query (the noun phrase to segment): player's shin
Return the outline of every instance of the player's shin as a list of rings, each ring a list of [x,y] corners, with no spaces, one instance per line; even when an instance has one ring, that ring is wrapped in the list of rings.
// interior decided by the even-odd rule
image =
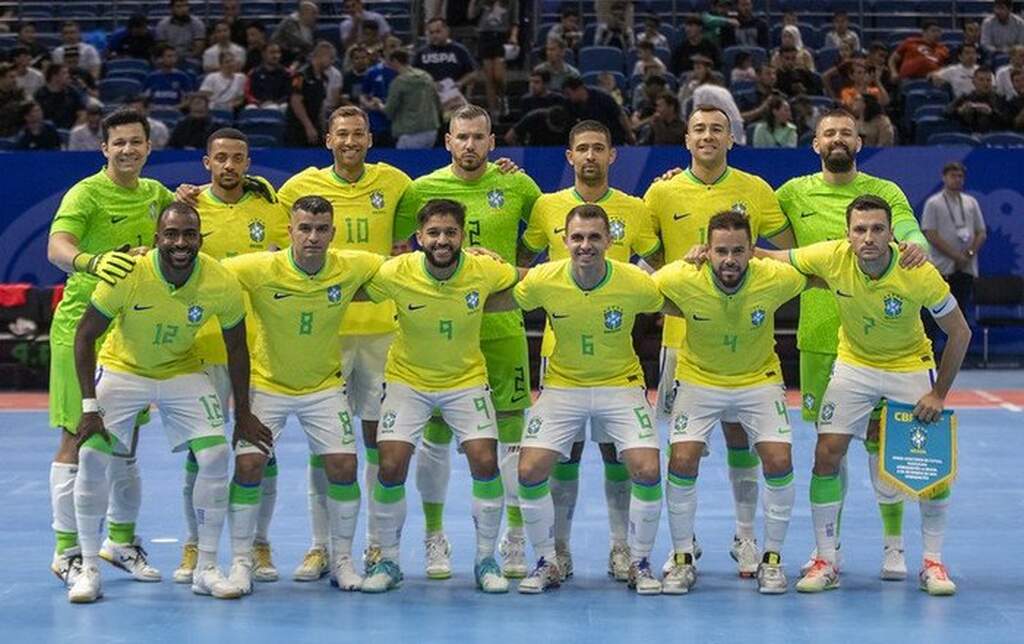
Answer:
[[[810,497],[814,530],[818,557],[834,565],[836,556],[837,532],[837,525],[842,499],[842,489],[838,474],[822,476],[813,473],[810,488]]]
[[[476,530],[476,563],[493,556],[501,522],[504,499],[504,491],[501,478],[496,472],[493,477],[488,479],[473,478],[472,492],[473,496],[472,513]]]
[[[653,548],[660,520],[662,503],[662,492],[660,478],[653,481],[633,481],[631,485],[631,497],[629,509],[629,543],[631,563],[635,563],[648,558]]]
[[[553,503],[553,495],[547,479],[533,485],[522,482],[518,484],[518,494],[527,536],[533,547],[537,559],[543,558],[548,561],[555,562],[555,539],[556,509]]]
[[[329,536],[327,512],[327,504],[328,482],[324,467],[323,456],[311,455],[307,471],[308,475],[308,505],[310,514],[312,535],[312,548],[327,548]]]
[[[947,521],[950,498],[950,490],[947,486],[939,494],[929,499],[921,499],[920,504],[923,544],[923,555],[924,559],[936,562],[942,562],[941,553],[943,545]]]
[[[267,463],[264,469],[261,488],[262,492],[259,507],[255,536],[256,541],[263,543],[269,543],[269,528],[274,512],[276,504],[278,473],[278,466],[276,457],[272,456]]]
[[[886,548],[903,549],[902,525],[904,505],[900,493],[879,479],[879,444],[875,441],[865,441],[865,448],[867,452],[869,472],[878,505],[883,527],[884,542]]]
[[[754,539],[754,524],[758,499],[758,479],[760,475],[760,461],[756,453],[747,448],[730,448],[728,450],[727,460],[729,468],[729,478],[731,483],[736,513],[736,536],[742,539]]]
[[[379,453],[377,448],[367,446],[365,450],[365,458],[363,476],[363,484],[364,488],[372,492],[368,495],[367,502],[367,532],[366,539],[368,547],[379,545],[379,539],[377,533],[376,513],[374,509],[374,496],[372,493],[378,475],[379,465]]]
[[[424,430],[423,439],[417,449],[416,482],[417,489],[421,497],[426,526],[425,530],[428,535],[443,531],[443,512],[450,476],[451,466],[450,462],[452,431],[442,419],[435,417],[429,420]]]
[[[556,542],[566,544],[570,543],[573,516],[577,501],[579,489],[579,473],[580,463],[576,461],[556,463],[550,481],[550,494],[552,499],[554,512],[554,538]]]
[[[780,554],[788,529],[795,500],[795,489],[792,470],[782,474],[765,474],[765,487],[763,499],[763,507],[765,527],[764,532],[764,551]]]
[[[352,543],[356,528],[360,503],[360,488],[357,480],[353,479],[348,481],[330,481],[328,492],[328,512],[330,527],[331,554],[335,561],[340,557],[351,555]]]
[[[627,469],[623,463],[616,461],[608,462],[607,460],[604,464],[604,489],[608,512],[610,541],[613,546],[627,543],[629,524],[630,500],[630,481]]]
[[[56,554],[61,554],[67,549],[78,545],[77,526],[75,515],[75,483],[79,465],[67,463],[51,462],[49,485],[50,489],[52,513],[52,527],[55,533],[56,541]]]
[[[142,489],[138,466],[135,458],[113,457],[110,464],[110,494],[107,518],[109,537],[113,543],[123,545],[133,544],[135,537],[135,525],[141,505]]]
[[[375,484],[373,495],[375,500],[372,509],[377,515],[376,521],[383,559],[398,563],[401,531],[406,518],[407,508],[404,482],[386,486],[379,479]]]
[[[242,557],[247,559],[251,558],[254,536],[258,519],[261,496],[261,482],[243,483],[235,480],[230,483],[229,498],[229,525],[233,557]]]
[[[200,572],[210,565],[215,565],[218,546],[229,504],[228,475],[230,451],[223,436],[216,436],[197,439],[190,441],[190,446],[196,457],[199,468],[194,493],[194,503],[196,512],[198,531],[198,555],[197,568]]]
[[[111,457],[111,445],[98,435],[89,439],[79,452],[79,467],[74,486],[74,498],[76,523],[79,529],[79,541],[83,558],[83,563],[86,567],[98,565],[98,555],[101,545],[101,526],[107,509],[109,496],[109,469]]]
[[[183,501],[183,510],[186,523],[186,544],[193,544],[197,542],[198,538],[197,526],[193,501],[194,488],[197,474],[198,474],[198,465],[192,452],[188,450],[185,462],[185,466],[184,479],[182,491]]]
[[[677,474],[670,470],[667,475],[666,500],[670,533],[674,551],[678,553],[693,553],[693,538],[695,518],[697,505],[696,475]]]

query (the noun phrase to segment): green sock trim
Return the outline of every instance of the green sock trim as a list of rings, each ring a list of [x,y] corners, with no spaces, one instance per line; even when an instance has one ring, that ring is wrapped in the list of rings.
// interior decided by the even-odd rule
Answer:
[[[550,493],[549,481],[546,479],[540,483],[528,486],[521,483],[518,486],[518,495],[520,499],[529,500],[536,500],[549,495]]]
[[[865,440],[864,445],[865,451],[870,454],[878,454],[880,450],[880,445],[878,441],[873,441]]]
[[[840,503],[842,499],[842,490],[838,475],[824,476],[812,475],[810,489],[810,499],[812,504],[825,504]]]
[[[378,448],[374,447],[367,447],[365,450],[365,458],[368,464],[379,465],[379,452]]]
[[[506,510],[508,525],[511,528],[522,528],[524,525],[523,519],[520,507],[512,505],[507,505]]]
[[[260,501],[262,492],[262,488],[260,484],[250,485],[245,485],[232,481],[229,490],[229,503],[240,505],[257,505]]]
[[[385,486],[378,481],[374,485],[373,496],[375,502],[380,503],[390,504],[399,502],[405,498],[405,485],[401,484],[393,486]]]
[[[743,469],[758,467],[760,464],[760,460],[756,453],[746,448],[728,448],[727,455],[727,463],[730,468]]]
[[[453,438],[453,432],[441,417],[432,417],[426,424],[423,435],[423,439],[437,445],[446,445],[450,444]]]
[[[776,488],[784,487],[791,484],[794,479],[792,471],[787,474],[780,476],[765,476],[765,481],[766,485]]]
[[[328,497],[334,501],[343,502],[358,501],[360,498],[360,488],[357,481],[347,483],[340,483],[330,482],[328,489]]]
[[[76,532],[69,532],[55,531],[56,545],[56,554],[62,554],[67,549],[72,548],[78,545],[78,536]]]
[[[444,503],[437,503],[423,502],[422,506],[425,522],[425,529],[427,533],[438,532],[443,531],[443,517]]]
[[[903,502],[895,502],[897,503],[886,504],[880,503],[878,504],[883,526],[883,532],[884,536],[902,536]]]
[[[275,458],[270,458],[265,466],[263,474],[263,478],[275,477],[278,476],[278,464]]]
[[[135,538],[135,523],[126,523],[108,522],[108,536],[114,543],[123,545],[133,543]]]
[[[669,471],[667,478],[669,484],[678,487],[693,487],[698,477],[694,476],[693,477],[677,475]]]
[[[949,485],[945,485],[937,492],[931,496],[926,500],[932,501],[936,501],[948,499],[951,495],[951,489]]]
[[[109,455],[112,455],[113,449],[113,440],[109,441],[98,434],[94,434],[83,444],[83,448],[87,447],[99,452]]]
[[[580,462],[568,462],[566,463],[557,463],[553,469],[552,478],[559,481],[575,481],[579,480]]]
[[[662,489],[659,481],[652,484],[645,484],[634,481],[631,486],[631,493],[633,497],[639,500],[649,502],[656,502],[662,500]]]
[[[472,491],[474,498],[481,499],[493,499],[501,497],[505,494],[500,476],[496,476],[489,480],[482,480],[474,479],[472,485]]]
[[[222,436],[208,436],[188,441],[188,444],[193,453],[196,453],[203,450],[223,444],[226,445],[227,441],[225,437],[221,435]]]
[[[524,428],[524,416],[522,412],[518,412],[516,415],[508,416],[499,415],[497,419],[498,437],[500,443],[505,444],[517,444],[521,442]]]
[[[605,463],[604,464],[604,472],[606,481],[619,482],[624,482],[629,480],[629,476],[628,471],[625,465],[621,463]]]
[[[325,465],[324,464],[324,457],[321,455],[310,455],[309,464],[311,467],[323,469]]]

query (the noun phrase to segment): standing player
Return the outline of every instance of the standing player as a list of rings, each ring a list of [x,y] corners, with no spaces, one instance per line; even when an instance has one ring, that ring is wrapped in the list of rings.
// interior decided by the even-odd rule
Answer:
[[[415,447],[435,408],[456,435],[467,457],[473,480],[473,520],[476,531],[475,577],[478,588],[487,593],[507,593],[508,584],[493,556],[500,526],[504,493],[498,467],[496,444],[498,429],[487,381],[487,368],[480,341],[484,304],[489,295],[513,286],[518,276],[514,266],[490,258],[461,252],[466,212],[460,203],[445,199],[430,200],[419,213],[417,239],[424,251],[405,254],[387,261],[364,289],[374,301],[394,300],[397,309],[399,331],[390,349],[385,372],[385,392],[378,438],[380,467],[371,511],[376,512],[382,558],[370,568],[362,588],[364,592],[386,592],[403,579],[399,566],[399,544],[406,513],[404,482]]]
[[[204,166],[211,174],[211,183],[195,196],[195,206],[202,222],[203,252],[218,260],[243,254],[287,246],[287,220],[281,212],[272,186],[264,179],[246,175],[251,164],[248,140],[244,133],[232,128],[222,128],[212,133],[207,142],[207,153],[203,159]],[[254,578],[258,581],[276,581],[279,575],[272,562],[268,531],[275,505],[277,473],[276,461],[272,456],[263,475],[259,519],[253,553],[255,559]],[[195,337],[199,354],[219,396],[222,409],[228,409],[231,388],[227,365],[227,357],[217,320],[209,320]],[[197,556],[197,524],[192,502],[193,491],[198,470],[194,455],[189,452],[186,461],[185,482],[183,492],[186,523],[188,530],[181,563],[174,573],[174,580],[179,583],[191,583]]]
[[[572,207],[562,221],[565,232],[562,244],[570,258],[551,261],[534,268],[514,289],[515,301],[525,310],[544,308],[555,340],[543,392],[529,414],[518,467],[518,495],[529,537],[537,557],[536,569],[518,585],[521,593],[539,593],[560,583],[562,575],[558,564],[555,535],[555,508],[547,481],[560,457],[569,457],[589,420],[593,439],[608,444],[621,455],[632,483],[628,510],[628,584],[639,594],[660,594],[661,586],[650,570],[649,557],[655,541],[662,504],[658,436],[647,397],[643,373],[632,343],[632,328],[637,314],[658,312],[665,302],[652,280],[641,268],[605,258],[614,241],[608,216],[599,204],[585,204]]]
[[[161,212],[157,220],[156,248],[142,257],[132,274],[114,286],[98,285],[76,330],[75,363],[82,396],[82,416],[78,428],[80,467],[74,490],[77,523],[81,526],[82,572],[69,591],[69,601],[88,604],[102,596],[97,560],[99,530],[108,503],[108,468],[113,451],[133,453],[138,436],[134,428],[137,411],[153,403],[158,404],[170,447],[175,451],[191,449],[199,467],[194,496],[198,525],[198,560],[192,583],[193,593],[225,598],[238,598],[242,590],[224,578],[217,566],[217,551],[228,503],[228,462],[231,454],[224,435],[224,416],[211,380],[204,372],[195,345],[195,335],[210,316],[220,321],[228,356],[236,418],[235,440],[244,439],[269,452],[272,435],[249,411],[249,356],[246,339],[242,293],[237,281],[211,257],[199,254],[202,241],[199,216],[192,207],[176,201]],[[97,359],[95,345],[112,323],[116,322]]]
[[[530,210],[541,192],[535,182],[522,172],[507,173],[497,164],[488,163],[487,156],[495,147],[489,114],[479,106],[467,105],[452,115],[444,143],[452,156],[452,163],[414,181],[399,204],[397,230],[399,238],[408,238],[415,226],[416,215],[428,199],[443,197],[462,203],[466,211],[466,246],[483,246],[498,254],[510,264],[515,265],[520,221],[528,221]],[[523,576],[526,572],[523,525],[515,495],[518,446],[523,431],[523,412],[531,403],[527,342],[521,314],[518,310],[485,315],[481,331],[482,349],[486,360],[490,388],[497,414],[499,440],[502,446],[501,470],[505,478],[506,502],[508,506],[508,530],[501,544],[504,569],[509,576]],[[433,418],[425,431],[417,457],[417,487],[421,495],[426,522],[427,573],[429,578],[444,579],[451,576],[450,545],[443,531],[443,508],[448,485],[451,432],[440,418]]]
[[[49,261],[69,274],[62,300],[55,313],[50,335],[50,424],[60,430],[60,444],[50,469],[50,487],[56,547],[51,568],[70,588],[81,565],[74,505],[74,490],[78,464],[75,433],[81,414],[81,397],[75,372],[73,347],[75,330],[96,285],[101,281],[113,285],[133,271],[136,259],[123,250],[148,244],[153,238],[156,215],[173,200],[173,195],[157,181],[139,177],[151,150],[147,118],[131,111],[118,111],[104,119],[102,151],[107,163],[99,172],[75,184],[63,197],[50,229],[47,253]],[[111,466],[111,494],[108,518],[109,538],[103,543],[102,557],[142,581],[159,581],[160,572],[148,564],[134,529],[141,500],[139,474],[134,458],[114,457]]]
[[[667,502],[674,554],[674,563],[663,579],[663,593],[686,594],[696,582],[693,533],[697,504],[697,479],[700,460],[707,438],[715,424],[724,418],[735,418],[746,431],[761,460],[766,484],[764,495],[764,555],[757,569],[758,591],[767,594],[785,593],[787,586],[781,563],[782,547],[793,508],[795,493],[792,474],[791,435],[780,362],[774,350],[774,311],[805,289],[808,279],[792,267],[765,260],[753,260],[753,239],[748,216],[732,209],[712,216],[707,226],[709,267],[695,267],[681,260],[659,270],[653,277],[668,301],[687,322],[687,333],[679,350],[674,380],[677,389],[670,424],[670,453],[667,492]]]
[[[792,250],[763,254],[789,262],[803,273],[817,276],[826,282],[835,300],[840,322],[837,359],[821,405],[817,423],[818,434],[810,495],[817,550],[815,562],[796,586],[800,592],[818,592],[839,587],[839,572],[836,559],[837,527],[843,496],[838,470],[852,438],[865,439],[872,410],[883,399],[915,405],[914,415],[925,424],[938,419],[968,347],[971,333],[954,297],[938,271],[930,263],[910,270],[900,265],[900,250],[893,242],[893,215],[887,199],[863,194],[846,207],[847,239],[823,242]],[[921,588],[933,595],[951,595],[956,589],[941,558],[950,494],[948,486],[939,493],[920,502],[923,543],[923,564],[919,579]],[[948,338],[937,375],[930,341],[923,330],[920,308],[925,307]],[[875,489],[899,499],[897,491],[878,481]]]
[[[646,192],[644,199],[654,216],[654,226],[664,245],[666,263],[681,259],[694,245],[706,243],[708,222],[713,215],[724,210],[738,210],[748,216],[754,238],[766,238],[779,248],[792,246],[792,236],[771,188],[763,179],[729,166],[726,158],[733,144],[729,117],[718,107],[697,105],[688,120],[685,144],[691,155],[691,166],[667,180],[657,181]],[[754,535],[754,522],[758,498],[759,463],[756,453],[752,452],[744,429],[729,416],[723,426],[728,453],[729,474],[736,508],[736,531],[730,554],[737,562],[739,573],[744,576],[754,575],[761,560]],[[669,315],[664,321],[658,399],[659,420],[666,420],[671,413],[677,350],[682,346],[686,325],[681,319]]]
[[[385,163],[366,163],[366,155],[373,142],[366,113],[356,106],[343,106],[334,111],[329,118],[326,146],[333,153],[333,165],[322,168],[309,167],[288,180],[280,189],[278,197],[284,209],[289,209],[304,195],[320,195],[332,204],[336,231],[331,248],[369,251],[386,258],[390,256],[395,235],[395,214],[401,197],[411,180],[404,172]],[[376,434],[380,411],[385,359],[395,331],[393,303],[354,302],[348,308],[340,329],[343,372],[350,410],[361,419],[366,458],[364,485],[370,491],[377,477]],[[321,455],[312,455],[310,461],[310,504],[314,543],[293,575],[297,581],[317,580],[328,572],[328,525],[326,511],[329,486]],[[377,557],[374,515],[369,512],[367,562]]]
[[[570,132],[566,157],[575,174],[574,186],[555,193],[542,195],[535,203],[522,242],[519,266],[529,266],[537,254],[547,249],[551,261],[570,258],[566,245],[566,213],[585,202],[598,204],[608,217],[610,238],[606,255],[613,260],[627,264],[633,255],[648,257],[659,249],[660,245],[651,223],[652,218],[643,201],[610,187],[608,181],[608,171],[616,156],[609,129],[598,121],[588,120],[576,124]],[[605,493],[609,514],[610,537],[609,574],[622,582],[629,578],[630,553],[627,543],[630,501],[630,477],[625,465],[619,461],[612,441],[600,442],[605,473]],[[570,546],[571,523],[578,495],[579,466],[585,439],[585,427],[581,427],[579,439],[573,445],[568,460],[556,464],[550,482],[551,495],[555,509],[555,548],[559,570],[565,578],[573,574]],[[556,340],[549,324],[545,330],[541,351],[541,375],[545,373]],[[599,428],[592,428],[592,435],[601,436]]]
[[[275,443],[289,416],[295,415],[307,436],[311,453],[321,458],[328,481],[327,507],[332,578],[341,590],[358,590],[363,581],[352,564],[351,549],[360,503],[353,417],[345,395],[345,383],[341,371],[341,323],[353,294],[375,273],[384,260],[379,254],[328,249],[335,232],[333,209],[328,201],[318,196],[305,196],[293,203],[290,227],[291,246],[281,252],[252,254],[226,260],[223,265],[238,278],[252,305],[255,333],[252,387],[252,411],[274,434]],[[238,449],[229,510],[234,561],[228,578],[247,593],[252,591],[253,567],[253,543],[259,514],[260,482],[268,459],[255,445],[244,444]]]
[[[818,123],[812,147],[821,159],[821,172],[794,178],[782,185],[775,194],[792,228],[796,246],[801,247],[821,241],[843,239],[846,233],[846,208],[853,199],[862,194],[872,194],[886,200],[892,212],[892,233],[901,246],[900,260],[903,267],[916,266],[926,261],[928,245],[905,195],[895,183],[858,171],[855,158],[862,145],[855,119],[846,109],[837,108],[826,113]],[[824,290],[812,289],[801,296],[797,343],[800,351],[800,376],[803,416],[806,421],[816,422],[837,352],[839,321],[838,309],[835,299]],[[900,500],[877,485],[878,422],[877,413],[870,423],[865,444],[869,459],[869,468],[881,514],[885,541],[881,577],[888,580],[903,580],[907,573],[903,551],[902,528],[903,505]],[[840,469],[840,479],[844,493],[847,486],[845,459]],[[817,556],[813,553],[804,568],[805,572]],[[792,247],[776,244],[780,248]]]

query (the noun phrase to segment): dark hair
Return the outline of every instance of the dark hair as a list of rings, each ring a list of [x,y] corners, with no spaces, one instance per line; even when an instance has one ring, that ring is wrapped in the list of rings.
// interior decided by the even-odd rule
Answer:
[[[57,75],[66,68],[65,65],[58,63],[51,63],[47,68],[45,74],[45,81],[48,83]]]
[[[354,105],[345,105],[335,109],[328,117],[327,126],[329,130],[333,125],[334,120],[338,118],[357,117],[362,118],[369,131],[369,121],[367,113],[359,107]]]
[[[20,56],[25,55],[30,55],[30,51],[26,47],[22,46],[16,46],[10,50],[10,58],[12,61]]]
[[[561,17],[574,16],[579,17],[580,15],[579,9],[573,6],[564,4],[560,12]]]
[[[420,229],[433,217],[438,216],[452,216],[455,220],[460,229],[464,228],[466,211],[464,205],[457,201],[449,199],[431,199],[421,208],[417,215],[417,219]]]
[[[200,215],[194,207],[182,201],[173,201],[158,214],[155,225],[157,230],[159,230],[163,221],[168,215],[177,213],[194,217],[197,223],[197,227],[201,227],[201,220]]]
[[[865,106],[863,116],[864,121],[871,121],[880,115],[884,115],[884,110],[877,98],[871,94],[862,94],[861,96]]]
[[[729,128],[731,129],[731,119],[726,111],[717,106],[708,104],[701,104],[693,107],[693,108],[687,120],[688,121],[696,114],[700,112],[717,112],[725,116]]]
[[[828,118],[845,118],[856,122],[857,118],[846,108],[841,106],[837,106],[828,109],[822,113],[819,119],[819,123]]]
[[[994,0],[993,7],[998,6],[1002,6],[1008,9],[1012,10],[1012,0]]]
[[[11,72],[15,69],[12,63],[4,62],[0,62],[0,77],[4,76]]]
[[[147,17],[143,14],[137,13],[130,16],[127,22],[127,28],[143,27],[147,27]]]
[[[563,81],[562,88],[563,90],[567,89],[574,90],[585,87],[583,80],[578,76],[570,76]]]
[[[753,59],[752,53],[745,51],[740,51],[736,56],[734,62],[734,66],[739,67],[743,62],[749,61]]]
[[[768,108],[764,116],[764,120],[769,127],[774,128],[778,125],[775,121],[774,111],[779,108],[783,104],[788,104],[786,98],[780,95],[772,95],[768,100]]]
[[[160,43],[155,46],[153,50],[153,55],[154,59],[162,57],[167,50],[172,50],[176,51],[174,47],[168,44],[164,43]]]
[[[150,98],[147,94],[143,93],[132,95],[132,96],[125,100],[125,105],[138,102],[142,104],[147,107],[150,105]]]
[[[654,45],[651,41],[647,40],[643,40],[636,44],[636,49],[642,49],[654,51],[655,49]]]
[[[313,215],[330,214],[333,219],[334,210],[330,201],[318,195],[306,195],[296,200],[291,209],[291,215],[301,210]]]
[[[656,97],[656,100],[661,100],[674,109],[678,114],[680,110],[680,103],[676,95],[668,91],[664,91]]]
[[[977,51],[978,49],[978,45],[974,43],[963,43],[960,47],[958,51],[958,55],[963,52],[964,49],[969,48],[973,49]]]
[[[950,172],[954,171],[958,171],[962,173],[966,173],[966,169],[964,165],[960,162],[956,161],[946,163],[943,167],[942,172],[943,176]]]
[[[835,18],[837,17],[844,16],[848,17],[848,13],[846,10],[842,9],[836,9],[833,13],[833,17]]]
[[[937,21],[933,19],[922,19],[920,30],[923,32],[933,27],[940,27]]]
[[[426,27],[434,23],[440,23],[444,26],[447,26],[447,20],[442,16],[438,15],[431,18],[426,22]]]
[[[972,76],[976,76],[980,73],[989,73],[989,74],[993,73],[993,69],[986,65],[979,65],[975,70]]]
[[[703,27],[702,21],[700,17],[695,15],[688,15],[684,20],[684,25],[694,25]]]
[[[589,119],[581,121],[572,127],[569,133],[569,144],[571,148],[576,136],[585,132],[597,132],[604,135],[609,146],[612,145],[612,138],[611,133],[608,127],[599,121]]]
[[[104,118],[101,125],[102,138],[104,143],[109,141],[110,131],[114,128],[119,126],[137,123],[142,126],[147,142],[150,138],[150,128],[149,123],[146,117],[138,111],[127,109],[119,109]]]
[[[610,225],[608,216],[606,212],[600,205],[588,203],[575,206],[567,213],[565,221],[565,228],[568,229],[570,222],[574,219],[590,220],[597,219],[601,220],[604,224],[606,234],[610,232]]]
[[[80,28],[78,23],[76,21],[72,20],[65,20],[61,25],[61,29],[63,32],[63,29],[69,26],[72,26],[76,28]]]
[[[667,81],[663,75],[659,74],[653,74],[645,79],[644,82],[645,85],[650,85],[654,84],[663,86],[667,86]]]
[[[709,246],[712,238],[713,231],[718,230],[723,230],[730,231],[741,230],[746,231],[748,240],[753,240],[752,231],[748,216],[739,210],[731,209],[732,210],[721,211],[710,218],[707,228],[707,238]]]
[[[848,228],[850,221],[852,211],[882,210],[886,213],[887,223],[891,226],[892,213],[890,204],[880,197],[869,194],[864,194],[855,198],[848,206],[846,210],[846,222]]]
[[[248,147],[249,143],[248,137],[238,129],[227,127],[215,130],[208,138],[206,145],[208,152],[214,142],[218,140],[225,139],[238,140],[244,142]]]
[[[388,60],[404,66],[409,64],[410,57],[407,51],[400,48],[394,50],[388,54]]]
[[[872,41],[869,46],[868,50],[871,52],[876,51],[883,51],[888,52],[888,47],[884,42],[880,41]]]
[[[545,85],[549,83],[551,79],[551,75],[549,71],[542,69],[538,70],[536,69],[530,73],[530,77],[536,76],[540,78]]]

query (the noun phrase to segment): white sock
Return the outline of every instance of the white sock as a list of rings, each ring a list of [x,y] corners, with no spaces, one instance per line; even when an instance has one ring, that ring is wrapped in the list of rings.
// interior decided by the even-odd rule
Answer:
[[[198,530],[198,549],[201,557],[204,553],[209,556],[202,561],[216,563],[216,556],[229,505],[228,472],[230,451],[226,443],[220,443],[200,450],[195,454],[199,469],[193,494]]]
[[[417,461],[415,474],[417,490],[423,503],[445,504],[451,469],[451,444],[436,444],[422,439],[416,450]]]
[[[612,544],[625,544],[628,540],[630,504],[630,481],[624,464],[618,463],[605,463],[604,467],[605,471],[604,488],[608,514],[610,540]]]
[[[544,558],[549,561],[555,561],[555,531],[556,511],[548,480],[532,486],[519,484],[520,508],[523,516],[526,534],[534,550],[536,558]]]
[[[385,486],[378,480],[374,489],[374,509],[377,515],[377,530],[383,558],[399,563],[400,538],[406,517],[407,509],[404,484]]]
[[[795,489],[792,472],[782,477],[766,477],[763,501],[764,523],[764,551],[781,554],[782,548],[790,522],[795,501]]]
[[[264,543],[269,543],[269,528],[274,512],[276,504],[278,475],[276,457],[272,456],[266,465],[262,481],[261,496],[255,534],[255,540]]]
[[[142,497],[142,488],[138,465],[135,458],[112,457],[110,465],[110,496],[107,517],[108,523],[135,524],[138,518]]]
[[[366,452],[367,456],[364,462],[363,488],[368,490],[367,501],[367,529],[366,538],[367,546],[375,545],[379,545],[379,539],[377,535],[376,513],[374,510],[374,496],[373,494],[374,486],[377,480],[379,468],[379,454],[376,448],[367,448]]]
[[[760,468],[759,464],[745,467],[729,465],[728,472],[733,494],[736,515],[735,534],[742,539],[755,539],[754,526],[758,501]],[[732,450],[730,450],[730,459],[732,456]]]
[[[894,488],[881,480],[878,472],[879,460],[879,455],[877,451],[868,451],[868,460],[869,474],[876,498],[879,505],[891,506],[902,502],[903,496]],[[885,547],[901,550],[904,548],[902,533],[890,535],[885,533],[885,527],[883,518],[883,537]],[[882,509],[883,516],[887,510]]]
[[[485,480],[473,479],[473,486],[472,514],[476,531],[476,560],[477,564],[484,559],[493,556],[501,524],[505,496],[501,477],[496,475],[493,479]]]
[[[511,513],[522,510],[518,498],[518,467],[520,452],[520,444],[502,444],[498,446],[501,451],[501,458],[499,466],[505,497],[504,501],[507,512],[511,515],[506,528],[506,534],[523,536],[524,530],[522,525],[512,525]]]
[[[329,488],[327,506],[330,528],[331,554],[332,562],[336,562],[338,557],[351,555],[352,543],[356,529],[360,503],[360,489],[357,481],[346,483],[329,483]]]
[[[692,553],[694,528],[697,503],[696,477],[687,477],[679,476],[669,473],[666,494],[666,501],[670,533],[674,551],[678,553]]]
[[[841,542],[841,517],[849,485],[849,473],[848,468],[847,457],[845,454],[840,462],[837,472],[841,488],[841,494],[837,518],[835,536],[837,550]]]
[[[77,533],[77,527],[74,498],[75,490],[75,481],[79,466],[74,464],[51,462],[49,485],[51,498],[52,518],[52,529],[57,532],[70,533]]]
[[[660,520],[662,501],[662,493],[660,481],[650,484],[633,482],[631,486],[631,495],[629,511],[629,544],[631,561],[636,562],[648,558],[653,548]]]
[[[259,515],[262,485],[258,483],[254,484],[244,484],[234,481],[230,484],[228,522],[233,557],[243,557],[247,558],[251,556],[255,533]]]
[[[554,474],[549,481],[550,491],[554,509],[554,538],[556,542],[569,544],[571,536],[572,522],[579,491],[579,462],[556,464]],[[559,469],[563,470],[560,474]]]
[[[79,534],[79,543],[83,557],[88,562],[96,563],[102,540],[101,530],[109,499],[109,468],[111,455],[88,446],[80,448],[78,470],[74,485],[74,501],[76,522]]]
[[[308,479],[308,505],[311,519],[312,541],[312,548],[327,548],[329,535],[327,512],[327,504],[328,482],[321,457],[312,456],[307,469]]]
[[[198,466],[195,462],[194,457],[189,450],[186,457],[185,472],[182,491],[183,501],[183,509],[186,522],[186,543],[196,543],[198,539],[197,526],[193,502],[193,495]]]
[[[838,539],[837,525],[841,508],[841,482],[838,475],[830,476],[821,476],[812,474],[810,490],[811,501],[812,521],[814,528],[818,558],[834,564]]]
[[[948,511],[950,499],[947,492],[944,498],[920,501],[920,505],[923,545],[923,557],[940,563],[948,515]]]

